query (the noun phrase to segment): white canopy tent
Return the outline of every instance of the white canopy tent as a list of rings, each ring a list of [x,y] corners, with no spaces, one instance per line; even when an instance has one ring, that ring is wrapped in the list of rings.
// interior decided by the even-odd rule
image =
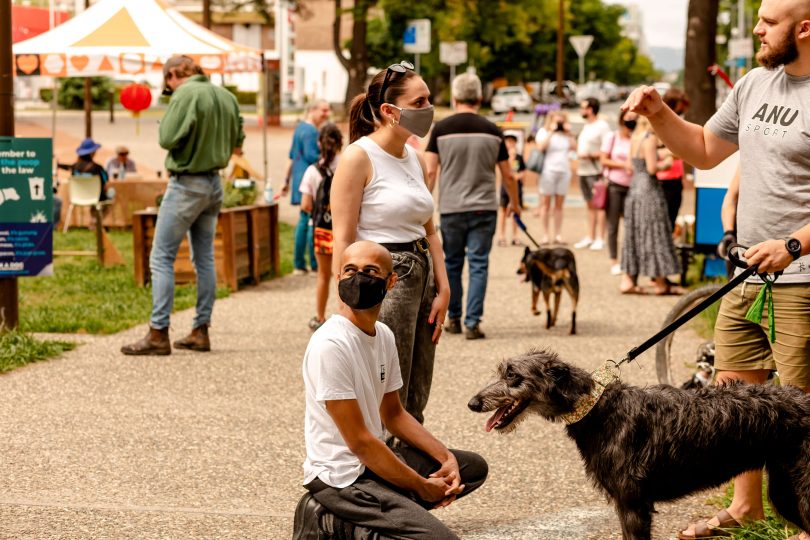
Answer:
[[[264,63],[262,51],[235,43],[193,22],[161,0],[101,0],[66,22],[47,32],[13,45],[17,76],[86,77],[103,75],[121,78],[129,78],[162,72],[163,63],[173,55],[182,54],[191,57],[208,73],[263,72]],[[264,76],[260,76],[260,113],[263,114],[265,99]],[[267,178],[267,153],[265,128],[263,149],[264,173]]]
[[[128,76],[161,71],[163,62],[174,54],[184,54],[194,58],[208,73],[258,72],[262,70],[261,51],[232,42],[193,22],[160,0],[102,0],[72,19],[46,33],[18,43],[13,46],[18,75],[38,75],[59,77],[72,76],[123,75]]]

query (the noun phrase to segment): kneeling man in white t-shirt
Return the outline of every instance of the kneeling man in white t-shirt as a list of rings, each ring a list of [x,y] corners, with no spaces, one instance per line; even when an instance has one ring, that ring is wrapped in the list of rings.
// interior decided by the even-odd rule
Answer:
[[[317,538],[318,530],[334,534],[338,528],[362,527],[385,537],[439,540],[459,538],[427,510],[445,506],[477,489],[486,479],[488,469],[485,461],[475,453],[447,449],[401,406],[398,391],[402,384],[394,336],[387,326],[377,320],[383,298],[396,282],[390,252],[375,242],[359,241],[348,247],[342,256],[338,286],[341,303],[338,314],[334,315],[313,334],[305,354],[303,371],[306,393],[305,433],[307,456],[304,466],[304,484],[311,495],[305,495],[296,511],[295,538]],[[384,443],[384,427],[405,444],[394,451]]]

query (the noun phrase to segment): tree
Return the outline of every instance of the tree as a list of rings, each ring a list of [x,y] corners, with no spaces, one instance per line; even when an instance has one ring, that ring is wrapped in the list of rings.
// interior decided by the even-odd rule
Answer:
[[[691,105],[687,115],[687,120],[703,125],[716,111],[716,88],[714,79],[706,69],[717,61],[716,45],[717,23],[719,0],[689,0],[686,41],[684,83],[685,90],[690,99]]]
[[[369,10],[377,4],[378,0],[354,0],[353,6],[349,8],[342,8],[343,0],[335,0],[335,14],[333,26],[333,47],[338,59],[348,73],[348,83],[344,105],[347,111],[353,98],[364,91],[367,72],[370,65],[366,45]],[[351,14],[352,20],[352,34],[348,58],[344,55],[341,40],[341,20],[344,14]]]

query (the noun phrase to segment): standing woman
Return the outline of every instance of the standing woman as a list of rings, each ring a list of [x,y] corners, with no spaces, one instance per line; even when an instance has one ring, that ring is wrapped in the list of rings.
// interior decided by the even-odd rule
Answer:
[[[381,244],[391,252],[398,280],[383,301],[379,319],[392,329],[395,335],[403,383],[400,396],[405,409],[421,423],[432,380],[435,346],[438,342],[449,302],[450,292],[442,248],[433,220],[433,199],[427,188],[425,163],[418,153],[405,143],[411,136],[424,137],[432,124],[433,110],[427,85],[408,62],[399,62],[380,72],[372,79],[367,92],[354,98],[350,111],[350,144],[343,154],[333,180],[331,195],[334,243],[333,272],[339,276],[342,253],[348,245],[359,240],[370,240]],[[341,295],[341,300],[347,303],[364,298],[362,293],[351,299]]]
[[[550,114],[544,128],[539,131],[536,138],[537,147],[541,152],[545,152],[545,157],[538,185],[540,194],[540,205],[539,214],[543,230],[543,238],[540,243],[548,243],[551,237],[557,245],[564,243],[561,234],[564,201],[569,188],[572,174],[569,154],[572,149],[576,149],[576,142],[572,135],[570,125],[567,120],[567,115],[560,112]],[[549,236],[549,224],[550,220],[552,224],[552,236]]]
[[[636,126],[638,115],[632,112],[622,111],[619,117],[619,129],[607,136],[603,142],[601,157],[601,163],[604,175],[608,181],[608,189],[606,211],[606,217],[608,233],[608,246],[611,263],[611,274],[620,275],[622,271],[618,261],[618,237],[619,221],[624,214],[625,202],[632,180],[633,166],[630,160],[631,136]]]
[[[668,219],[667,206],[663,190],[655,176],[658,161],[657,156],[658,141],[646,117],[640,117],[637,129],[631,140],[631,162],[634,168],[634,175],[625,204],[625,237],[622,248],[621,268],[624,273],[620,287],[622,293],[643,293],[637,282],[638,275],[646,275],[653,279],[655,286],[655,293],[659,295],[672,294],[682,292],[670,285],[666,278],[668,275],[681,273],[681,269],[672,238],[672,228]]]

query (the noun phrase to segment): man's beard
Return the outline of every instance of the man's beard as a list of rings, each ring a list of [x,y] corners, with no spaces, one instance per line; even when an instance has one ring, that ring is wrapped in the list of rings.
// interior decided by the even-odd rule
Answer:
[[[792,29],[778,45],[769,44],[767,51],[759,50],[756,55],[756,59],[760,65],[767,69],[772,70],[784,65],[789,64],[798,59],[799,55],[797,44],[797,40]]]

